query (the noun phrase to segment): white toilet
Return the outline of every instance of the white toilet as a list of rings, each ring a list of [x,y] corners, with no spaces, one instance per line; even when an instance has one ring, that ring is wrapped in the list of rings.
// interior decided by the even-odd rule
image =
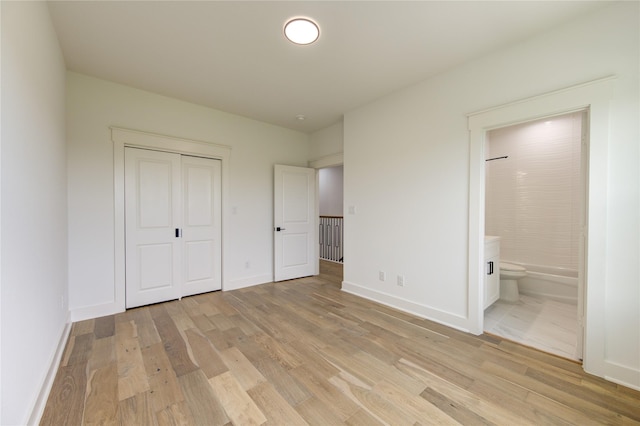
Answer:
[[[514,303],[519,301],[518,280],[526,276],[527,272],[524,267],[505,262],[500,262],[500,299],[504,301]]]

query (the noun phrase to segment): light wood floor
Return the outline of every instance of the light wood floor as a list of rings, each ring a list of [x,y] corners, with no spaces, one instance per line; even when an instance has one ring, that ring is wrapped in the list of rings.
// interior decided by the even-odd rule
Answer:
[[[323,263],[320,276],[226,292],[212,293],[136,309],[121,314],[75,323],[41,422],[46,425],[111,424],[142,425],[198,424],[205,425],[295,425],[302,424],[335,425],[496,424],[500,425],[551,424],[640,424],[640,393],[583,373],[581,365],[487,335],[476,337],[372,303],[340,291],[341,265]]]

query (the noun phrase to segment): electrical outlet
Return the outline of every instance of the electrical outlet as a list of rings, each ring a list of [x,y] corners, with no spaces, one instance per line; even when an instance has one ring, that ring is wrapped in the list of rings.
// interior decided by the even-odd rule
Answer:
[[[398,275],[397,278],[397,285],[402,287],[403,285],[404,287],[404,276],[402,275]]]
[[[386,279],[386,273],[383,271],[379,271],[379,280],[381,281],[385,281]]]

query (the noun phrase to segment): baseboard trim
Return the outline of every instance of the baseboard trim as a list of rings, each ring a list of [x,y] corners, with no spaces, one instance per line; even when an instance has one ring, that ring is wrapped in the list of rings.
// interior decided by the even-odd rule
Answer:
[[[125,311],[125,307],[113,302],[99,305],[95,305],[81,308],[73,309],[71,312],[71,321],[74,322],[101,317],[114,314],[123,312]]]
[[[605,379],[632,389],[640,391],[640,370],[605,360],[605,366],[606,372],[604,376]]]
[[[423,305],[385,293],[358,285],[347,281],[342,281],[342,291],[385,305],[419,317],[433,321],[464,332],[470,332],[468,324],[469,319],[465,317]]]
[[[90,306],[74,309],[71,312],[71,320],[74,322],[120,313],[126,310],[125,306],[121,306],[117,301],[103,304]],[[225,291],[239,289],[256,285],[272,282],[274,277],[270,274],[263,274],[230,281],[224,284],[222,290]]]
[[[72,323],[70,320],[70,313],[69,311],[66,321],[59,339],[57,347],[50,364],[39,393],[36,399],[27,424],[30,425],[39,425],[43,413],[59,367],[67,343],[70,335]]]
[[[226,291],[239,289],[267,283],[273,282],[273,276],[270,274],[263,274],[239,279],[230,281],[225,285],[223,285],[223,291]]]

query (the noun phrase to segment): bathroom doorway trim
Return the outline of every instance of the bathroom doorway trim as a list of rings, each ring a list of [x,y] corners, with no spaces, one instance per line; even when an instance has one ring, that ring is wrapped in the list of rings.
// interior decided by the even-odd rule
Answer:
[[[606,246],[607,182],[609,132],[609,112],[615,79],[614,75],[567,88],[477,112],[468,115],[468,127],[470,134],[469,193],[468,290],[470,330],[477,335],[483,333],[484,251],[485,213],[485,144],[487,132],[494,129],[562,114],[586,110],[588,118],[588,142],[585,148],[588,152],[587,209],[586,249],[584,266],[583,301],[584,311],[578,321],[584,328],[583,368],[590,373],[603,377],[606,373],[604,322],[605,318]]]

